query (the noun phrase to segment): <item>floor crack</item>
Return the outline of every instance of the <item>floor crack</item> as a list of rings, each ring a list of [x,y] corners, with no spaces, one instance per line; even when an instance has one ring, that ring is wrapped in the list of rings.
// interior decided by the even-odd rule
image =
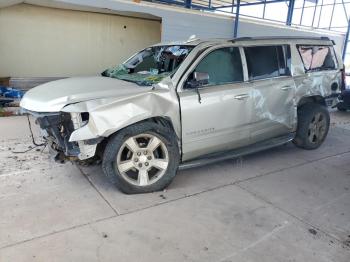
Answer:
[[[82,175],[86,178],[89,183],[95,190],[106,203],[114,212],[118,217],[120,214],[104,196],[94,184],[91,180],[89,176],[85,173],[83,171],[76,163],[75,165]]]

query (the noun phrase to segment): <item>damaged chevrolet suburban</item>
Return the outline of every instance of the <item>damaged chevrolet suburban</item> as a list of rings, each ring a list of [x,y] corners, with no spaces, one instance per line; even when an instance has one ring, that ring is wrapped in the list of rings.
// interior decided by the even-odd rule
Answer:
[[[70,78],[43,84],[27,92],[21,102],[21,108],[33,115],[43,131],[45,139],[58,159],[83,160],[98,158],[102,160],[102,169],[109,180],[125,193],[142,193],[162,190],[172,181],[178,169],[198,166],[263,150],[293,141],[296,146],[306,149],[317,149],[326,138],[330,122],[327,106],[336,104],[338,94],[344,86],[344,71],[341,58],[334,50],[334,42],[327,38],[292,38],[288,37],[254,38],[247,37],[230,40],[213,40],[207,41],[196,39],[181,42],[163,43],[149,47],[139,52],[120,65],[106,70],[99,76]]]

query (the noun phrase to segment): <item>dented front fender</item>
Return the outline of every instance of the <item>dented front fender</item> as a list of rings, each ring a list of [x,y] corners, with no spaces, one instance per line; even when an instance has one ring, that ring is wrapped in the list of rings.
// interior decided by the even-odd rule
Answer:
[[[84,112],[89,112],[89,120],[86,125],[76,130],[71,134],[70,142],[93,139],[99,137],[107,137],[119,130],[125,127],[146,119],[157,117],[168,118],[171,122],[178,137],[180,137],[180,131],[179,105],[176,93],[173,89],[163,89],[159,88],[148,91],[123,98],[107,98],[87,101],[66,106],[62,111],[71,113]]]

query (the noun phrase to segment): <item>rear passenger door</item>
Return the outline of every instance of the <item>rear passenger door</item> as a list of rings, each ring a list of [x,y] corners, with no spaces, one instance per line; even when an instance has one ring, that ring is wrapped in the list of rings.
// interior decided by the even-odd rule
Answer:
[[[295,94],[295,86],[294,81],[291,75],[291,58],[289,45],[267,45],[265,46],[250,46],[244,48],[248,74],[248,85],[253,89],[253,114],[251,134],[251,143],[257,142],[292,132],[295,128],[296,119]]]

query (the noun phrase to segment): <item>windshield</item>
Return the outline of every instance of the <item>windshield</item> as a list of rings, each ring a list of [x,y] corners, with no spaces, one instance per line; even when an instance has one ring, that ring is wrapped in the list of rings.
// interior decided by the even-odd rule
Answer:
[[[122,64],[108,69],[103,72],[102,76],[110,77],[132,82],[142,86],[149,86],[158,83],[164,78],[174,73],[193,48],[193,46],[168,45],[166,46],[160,46],[150,47],[138,53]]]

